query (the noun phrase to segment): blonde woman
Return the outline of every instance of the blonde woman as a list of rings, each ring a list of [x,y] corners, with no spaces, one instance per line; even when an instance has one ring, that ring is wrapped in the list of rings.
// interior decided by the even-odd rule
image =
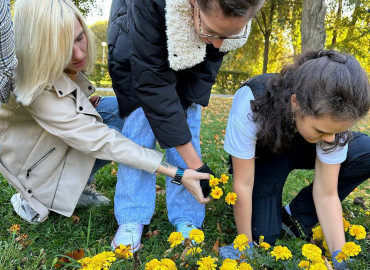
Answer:
[[[174,178],[182,183],[195,197],[201,204],[209,201],[203,197],[198,179],[209,179],[209,175],[191,170],[182,170],[162,161],[162,153],[139,146],[116,131],[123,120],[118,120],[116,97],[103,98],[95,109],[87,97],[94,92],[94,87],[80,71],[93,69],[94,57],[94,44],[91,33],[79,11],[70,0],[17,0],[15,8],[15,35],[16,51],[19,61],[16,73],[16,85],[8,104],[3,104],[0,110],[0,172],[20,192],[11,198],[15,210],[22,218],[32,223],[44,222],[50,210],[66,216],[71,215],[90,176],[96,159],[105,160],[113,160],[152,173],[159,172]],[[112,129],[102,121],[112,123]]]

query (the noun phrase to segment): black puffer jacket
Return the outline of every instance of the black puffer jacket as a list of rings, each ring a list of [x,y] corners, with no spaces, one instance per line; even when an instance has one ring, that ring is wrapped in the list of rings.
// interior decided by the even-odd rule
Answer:
[[[118,99],[120,115],[125,117],[138,107],[142,107],[158,141],[163,148],[169,148],[187,143],[192,139],[186,119],[186,110],[192,102],[206,107],[209,101],[211,89],[225,54],[216,49],[211,45],[207,45],[205,61],[190,68],[176,71],[169,67],[167,44],[165,13],[166,0],[113,0],[110,17],[108,33],[109,59],[109,70],[113,83],[113,87]]]

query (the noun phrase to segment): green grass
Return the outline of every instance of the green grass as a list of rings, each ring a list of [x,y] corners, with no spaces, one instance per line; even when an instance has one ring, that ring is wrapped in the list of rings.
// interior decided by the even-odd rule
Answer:
[[[9,200],[16,191],[0,176],[0,213],[2,217],[0,221],[0,269],[52,269],[56,258],[79,248],[83,248],[87,256],[92,256],[100,252],[110,250],[110,242],[117,228],[113,210],[113,201],[115,188],[117,167],[116,163],[111,163],[98,172],[96,176],[97,182],[97,190],[109,197],[112,201],[108,206],[94,207],[77,207],[74,214],[80,221],[51,213],[47,221],[38,225],[31,225],[24,222],[15,214]],[[211,98],[210,106],[202,111],[202,122],[201,137],[203,158],[217,175],[228,172],[227,155],[222,149],[228,113],[232,100],[228,98]],[[124,260],[114,263],[111,269],[144,269],[144,264],[154,258],[161,259],[165,251],[169,249],[167,238],[174,229],[168,221],[164,194],[158,194],[155,211],[151,224],[145,227],[142,242],[144,246],[134,259]],[[219,239],[219,246],[231,243],[235,237],[236,233],[233,217],[232,208],[220,200],[212,202],[206,205],[206,217],[204,223],[205,243],[202,248],[207,254],[215,256],[211,249]],[[346,213],[346,218],[352,223],[370,227],[369,216],[365,215],[360,206],[352,203],[353,197],[362,196],[368,206],[370,201],[370,186],[367,180],[343,202],[343,208]],[[313,176],[312,171],[298,170],[291,173],[284,190],[283,200],[286,204],[296,195],[299,190],[312,180]],[[370,268],[366,265],[370,260],[370,245],[369,240],[362,240],[363,253],[355,259],[351,269],[363,269]],[[27,241],[20,245],[8,231],[12,224],[20,224],[22,233],[29,235]],[[298,255],[304,242],[299,240],[295,241],[284,236],[277,244],[286,245],[291,249],[294,256]],[[282,264],[274,266],[270,258],[266,255],[258,257],[258,264],[268,263],[272,269],[283,269]],[[370,130],[370,117],[357,124],[356,129],[369,134]],[[157,184],[164,189],[164,176],[158,176]],[[290,266],[284,265],[285,269],[297,269],[296,258]],[[182,249],[177,247],[169,256],[181,255]],[[145,237],[146,233],[156,231],[160,231],[157,235],[149,238]],[[183,266],[178,269],[197,269]],[[71,270],[73,265],[64,267]],[[226,189],[231,189],[231,182]]]

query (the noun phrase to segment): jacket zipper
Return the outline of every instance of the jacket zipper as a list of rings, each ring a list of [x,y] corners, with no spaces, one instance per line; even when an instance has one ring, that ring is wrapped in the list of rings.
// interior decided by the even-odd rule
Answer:
[[[26,178],[29,179],[30,175],[30,174],[32,171],[33,170],[49,156],[51,155],[53,151],[55,151],[56,148],[54,147],[51,149],[43,156],[28,169],[27,168],[26,174]]]

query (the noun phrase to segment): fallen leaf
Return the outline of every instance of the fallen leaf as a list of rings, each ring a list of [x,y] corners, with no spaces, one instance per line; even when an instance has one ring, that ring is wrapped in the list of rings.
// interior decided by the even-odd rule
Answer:
[[[221,227],[218,221],[217,224],[217,231],[220,233],[222,233]]]
[[[80,217],[79,217],[76,215],[72,215],[71,218],[73,222],[73,223],[78,224],[80,221]]]
[[[218,257],[219,251],[219,239],[218,237],[215,243],[212,248],[212,252],[214,252]]]
[[[159,230],[155,230],[153,231],[148,231],[145,235],[146,238],[148,239],[159,234]]]
[[[178,253],[177,253],[170,258],[170,259],[174,261],[175,261],[179,258],[180,254]]]

